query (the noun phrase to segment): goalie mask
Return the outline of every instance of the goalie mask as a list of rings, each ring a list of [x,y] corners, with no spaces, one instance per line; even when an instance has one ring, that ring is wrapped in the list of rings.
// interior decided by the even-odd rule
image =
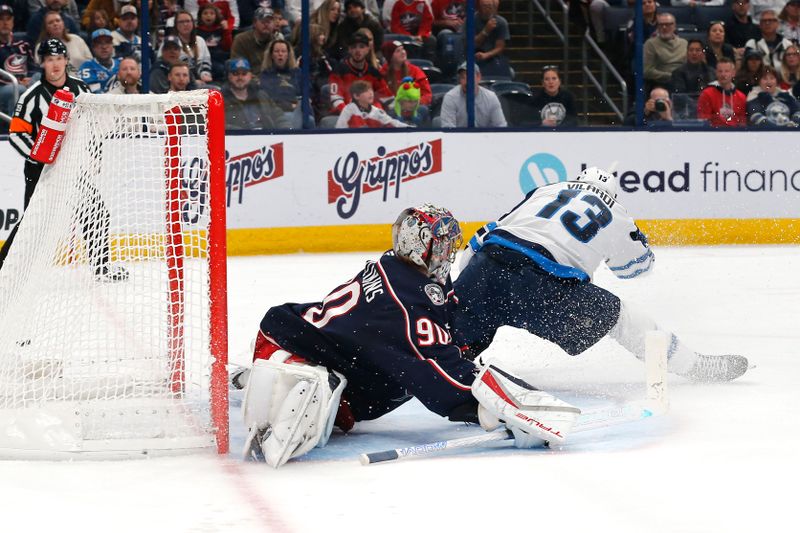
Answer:
[[[595,167],[588,167],[581,172],[575,179],[575,181],[590,183],[607,192],[612,198],[616,200],[618,191],[617,190],[617,182],[616,177],[612,174]]]
[[[449,210],[429,204],[424,204],[418,207],[405,209],[398,217],[392,228],[393,250],[397,256],[423,268],[427,273],[428,277],[443,285],[446,281],[456,254],[462,242],[462,233],[458,222]]]

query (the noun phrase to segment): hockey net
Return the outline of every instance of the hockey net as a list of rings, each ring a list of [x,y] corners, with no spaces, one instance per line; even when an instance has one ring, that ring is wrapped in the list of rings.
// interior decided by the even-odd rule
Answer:
[[[221,96],[216,92],[194,91],[143,96],[80,95],[69,119],[65,141],[58,159],[44,170],[0,274],[0,456],[27,457],[120,456],[208,449],[228,451],[226,364],[224,125]]]

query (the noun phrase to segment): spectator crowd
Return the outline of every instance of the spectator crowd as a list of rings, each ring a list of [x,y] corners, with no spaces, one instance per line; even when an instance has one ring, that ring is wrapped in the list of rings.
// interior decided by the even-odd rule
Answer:
[[[718,127],[797,127],[800,122],[797,111],[800,94],[800,0],[710,0],[706,1],[666,0],[643,0],[643,69],[645,92],[648,96],[645,106],[644,125],[666,125],[698,123]],[[595,15],[606,9],[610,14],[615,9],[603,0],[592,0],[590,7],[595,16],[592,20],[594,34],[610,53],[619,56],[620,46],[626,49],[624,64],[629,65],[629,76],[633,71],[633,9],[629,8],[629,20],[624,36],[621,29],[605,27],[597,21],[608,19]],[[624,0],[616,5],[633,5],[632,1]],[[627,124],[634,124],[633,116],[629,116]]]
[[[152,94],[208,87],[221,90],[225,98],[228,129],[395,127],[466,127],[466,0],[312,0],[309,26],[310,58],[302,57],[301,0],[163,0],[149,4],[150,47],[143,49],[140,0],[0,0],[0,67],[7,73],[0,77],[0,112],[12,116],[18,95],[40,78],[39,44],[51,38],[59,39],[67,47],[69,73],[85,82],[94,93],[137,94],[146,86]],[[800,94],[800,0],[642,0],[644,38],[645,124],[669,124],[678,121],[704,121],[713,126],[798,126],[797,99]],[[500,0],[476,0],[473,41],[475,72],[474,118],[476,127],[524,126],[553,128],[578,126],[578,111],[574,96],[562,83],[559,65],[544,66],[536,88],[517,80],[507,53],[511,37],[509,22],[498,13]],[[633,0],[585,0],[580,3],[584,20],[610,57],[622,57],[628,76],[633,74]],[[308,115],[304,117],[302,65],[307,60],[310,73]],[[627,8],[628,24],[611,24],[608,14]],[[150,62],[149,80],[142,84],[142,57]],[[703,12],[725,15],[712,19]],[[9,78],[17,78],[17,93]]]

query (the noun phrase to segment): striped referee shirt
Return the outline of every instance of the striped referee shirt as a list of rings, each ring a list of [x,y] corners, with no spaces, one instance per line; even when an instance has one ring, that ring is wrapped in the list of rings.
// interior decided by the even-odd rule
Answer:
[[[46,116],[54,93],[60,88],[53,85],[43,79],[31,85],[20,97],[13,117],[9,126],[9,142],[22,156],[27,158],[34,144],[42,118]],[[90,92],[88,86],[81,80],[68,76],[64,86],[76,95],[86,92]]]

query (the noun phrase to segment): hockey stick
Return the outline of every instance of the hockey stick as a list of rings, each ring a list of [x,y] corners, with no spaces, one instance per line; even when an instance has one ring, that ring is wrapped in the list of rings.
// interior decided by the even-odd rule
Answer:
[[[638,401],[583,411],[572,429],[572,433],[588,431],[614,426],[647,418],[663,413],[665,409],[662,405],[656,402],[644,401]],[[476,447],[490,442],[501,441],[513,441],[514,437],[508,431],[497,431],[481,435],[441,441],[391,450],[362,454],[358,457],[362,465],[368,465],[376,463],[422,456],[458,448]]]

